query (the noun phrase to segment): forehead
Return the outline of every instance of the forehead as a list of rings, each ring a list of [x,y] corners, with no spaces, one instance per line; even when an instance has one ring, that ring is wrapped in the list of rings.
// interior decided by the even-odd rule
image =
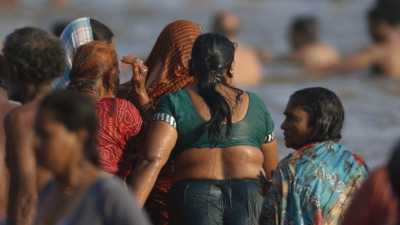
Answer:
[[[289,115],[287,114],[294,115],[304,115],[308,116],[308,113],[304,110],[302,106],[297,104],[293,104],[293,102],[289,101],[289,103],[288,103],[284,112],[285,115]]]

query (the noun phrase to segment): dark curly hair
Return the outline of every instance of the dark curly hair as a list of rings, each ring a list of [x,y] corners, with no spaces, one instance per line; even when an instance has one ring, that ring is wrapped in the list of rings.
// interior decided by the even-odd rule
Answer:
[[[3,48],[3,53],[8,63],[10,69],[11,75],[10,79],[15,82],[29,83],[30,84],[38,85],[43,82],[51,80],[61,75],[64,70],[66,60],[65,57],[64,50],[59,40],[50,34],[40,29],[32,27],[25,27],[16,30],[7,36]]]
[[[338,141],[342,138],[341,133],[345,117],[343,105],[337,95],[330,90],[320,87],[314,87],[312,88],[307,88],[297,91],[291,96],[289,101],[291,105],[300,107],[308,113],[310,119],[309,122],[309,126],[312,127],[313,131],[308,143],[313,143],[331,140],[332,141]]]

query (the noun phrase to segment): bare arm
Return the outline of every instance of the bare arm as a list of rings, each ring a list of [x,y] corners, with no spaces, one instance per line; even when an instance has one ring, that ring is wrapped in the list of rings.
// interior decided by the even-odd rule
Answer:
[[[272,179],[272,172],[276,169],[278,162],[278,146],[276,140],[271,141],[273,142],[263,144],[262,147],[262,151],[264,156],[264,160],[263,167],[267,177],[269,180]]]
[[[8,183],[9,182],[8,179],[7,169],[5,165],[5,153],[3,148],[0,148],[0,161],[1,159],[0,166],[0,215],[1,217],[5,217],[6,209],[7,205],[7,201]]]
[[[359,70],[363,70],[367,69],[375,64],[377,64],[380,58],[381,52],[378,47],[374,46],[372,46],[352,55],[345,57],[336,64],[333,65],[329,68],[325,68],[323,69],[328,70],[336,72],[351,72]]]
[[[177,130],[168,124],[167,122],[155,121],[150,124],[143,147],[143,151],[140,152],[139,159],[132,175],[133,178],[131,186],[140,206],[142,207],[147,199],[149,194],[155,183],[161,169],[166,163],[177,140]]]
[[[33,150],[30,142],[32,133],[27,129],[27,125],[22,122],[18,116],[9,114],[6,118],[5,123],[5,128],[7,139],[6,141],[7,165],[9,169],[10,179],[10,192],[8,206],[7,224],[12,225],[31,225],[34,218],[37,195],[36,172],[36,164]]]

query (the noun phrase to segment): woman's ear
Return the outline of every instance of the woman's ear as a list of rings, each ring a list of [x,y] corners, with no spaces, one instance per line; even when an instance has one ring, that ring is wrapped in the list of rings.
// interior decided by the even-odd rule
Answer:
[[[227,72],[227,76],[230,78],[233,78],[234,77],[233,72],[234,74],[234,68],[233,70],[234,64],[234,63],[233,61]]]

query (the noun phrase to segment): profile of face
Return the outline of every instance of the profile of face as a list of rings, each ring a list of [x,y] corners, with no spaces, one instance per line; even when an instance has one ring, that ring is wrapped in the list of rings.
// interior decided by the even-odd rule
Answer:
[[[35,154],[39,165],[49,170],[56,176],[61,176],[67,172],[71,166],[75,165],[83,159],[84,159],[83,152],[85,138],[86,134],[85,131],[71,131],[67,129],[64,124],[56,120],[52,114],[52,112],[44,110],[45,111],[39,111],[35,124],[35,132],[37,141]]]
[[[296,149],[300,148],[308,143],[311,137],[313,130],[310,126],[309,120],[310,121],[309,115],[301,106],[293,104],[292,100],[290,100],[284,112],[285,118],[281,126],[282,131],[283,129],[284,138],[286,147]]]

